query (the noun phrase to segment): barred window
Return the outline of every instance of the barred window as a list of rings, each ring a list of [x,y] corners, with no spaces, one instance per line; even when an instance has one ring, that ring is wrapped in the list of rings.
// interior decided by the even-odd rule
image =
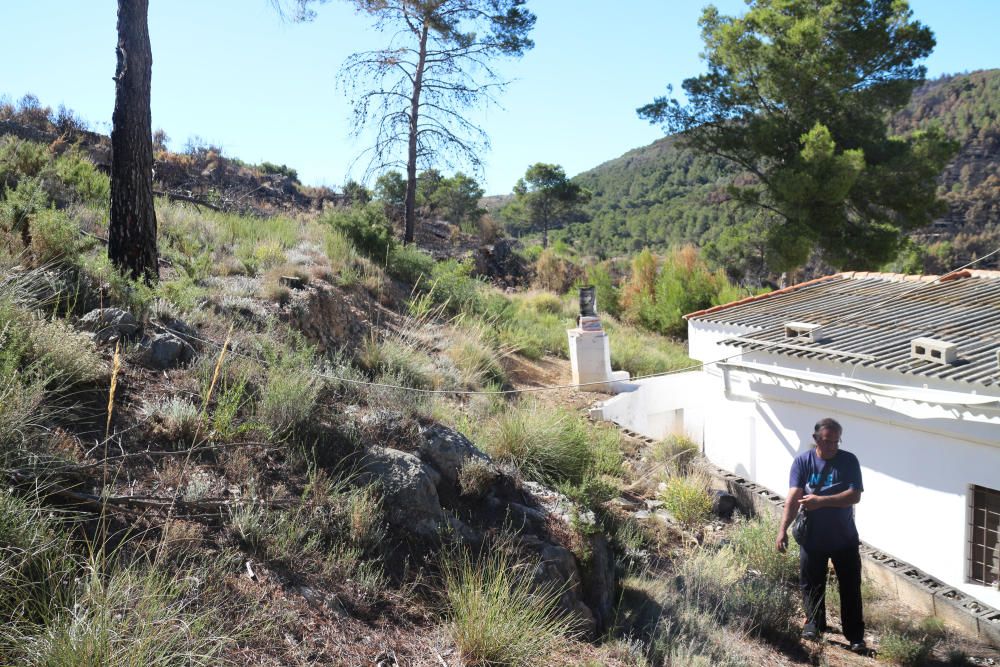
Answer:
[[[1000,563],[996,562],[1000,555],[998,548],[998,533],[1000,533],[1000,491],[978,486],[971,486],[971,527],[969,545],[969,578],[971,582],[994,586],[1000,578]]]

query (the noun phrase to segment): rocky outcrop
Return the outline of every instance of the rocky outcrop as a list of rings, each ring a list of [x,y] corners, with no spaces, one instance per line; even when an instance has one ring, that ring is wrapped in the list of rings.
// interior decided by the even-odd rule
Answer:
[[[137,347],[137,359],[142,365],[155,370],[166,370],[191,361],[194,356],[194,348],[178,336],[171,333],[155,333],[155,334],[143,336]]]
[[[377,484],[381,488],[390,526],[409,539],[438,545],[443,540],[456,539],[470,545],[484,545],[484,535],[512,531],[521,557],[535,564],[531,582],[540,590],[559,592],[559,608],[576,620],[580,629],[590,637],[602,632],[610,624],[615,593],[614,555],[608,540],[601,533],[592,512],[582,511],[563,495],[534,482],[520,483],[506,474],[460,432],[438,423],[426,424],[414,432],[411,426],[396,428],[389,425],[414,423],[392,410],[380,410],[357,418],[357,429],[372,445],[367,450],[361,482]],[[489,473],[475,493],[462,493],[462,475],[469,468],[481,468]],[[382,444],[392,440],[392,448]],[[571,544],[564,543],[568,534]]]
[[[139,332],[140,325],[133,315],[127,311],[116,308],[105,308],[92,310],[79,319],[79,325],[82,329],[93,332],[94,343],[101,345],[130,338]]]
[[[436,540],[442,527],[447,523],[444,511],[440,503],[436,487],[440,477],[437,471],[423,463],[413,454],[389,448],[373,448],[368,453],[363,470],[367,478],[380,486],[384,495],[384,504],[389,514],[389,520],[392,525],[417,538]]]
[[[322,352],[355,348],[363,342],[371,329],[370,323],[374,317],[385,326],[395,324],[399,318],[395,313],[365,295],[336,288],[316,280],[305,289],[296,290],[288,307],[282,309],[281,317],[300,332]]]
[[[475,257],[476,274],[485,278],[496,284],[506,287],[513,287],[526,284],[530,281],[531,273],[527,263],[516,251],[520,248],[520,242],[514,239],[504,238],[497,240],[494,244],[481,246]]]
[[[421,431],[422,440],[419,451],[421,459],[434,466],[444,480],[453,485],[457,484],[461,470],[465,464],[471,460],[480,461],[487,464],[492,464],[490,457],[480,450],[461,433],[436,422]]]

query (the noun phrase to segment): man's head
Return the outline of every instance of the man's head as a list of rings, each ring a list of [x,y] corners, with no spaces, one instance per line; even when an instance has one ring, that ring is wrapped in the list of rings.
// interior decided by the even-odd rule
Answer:
[[[835,420],[831,418],[823,418],[816,423],[814,429],[813,438],[819,451],[820,456],[825,459],[830,458],[837,452],[843,430],[841,425]]]

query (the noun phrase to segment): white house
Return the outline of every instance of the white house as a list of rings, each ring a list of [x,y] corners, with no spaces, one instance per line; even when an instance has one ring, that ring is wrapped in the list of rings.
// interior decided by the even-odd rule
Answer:
[[[843,448],[860,457],[866,490],[855,512],[862,540],[907,562],[993,607],[1000,607],[993,562],[1000,525],[1000,272],[962,271],[938,278],[871,273],[843,273],[688,315],[689,356],[705,365],[698,370],[639,381],[601,407],[604,417],[653,438],[682,432],[701,444],[705,455],[717,465],[783,495],[787,492],[789,467],[794,456],[811,445],[812,425],[821,417],[832,416],[844,425]]]

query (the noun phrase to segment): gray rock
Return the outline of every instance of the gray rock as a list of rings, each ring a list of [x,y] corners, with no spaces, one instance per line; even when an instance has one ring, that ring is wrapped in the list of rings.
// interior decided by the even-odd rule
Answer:
[[[138,362],[145,366],[157,370],[165,370],[190,361],[194,355],[194,351],[192,347],[179,337],[169,333],[158,333],[151,336],[144,336],[138,347]]]
[[[378,483],[383,490],[389,521],[395,526],[419,538],[436,539],[441,526],[448,523],[439,501],[436,486],[440,478],[439,474],[413,454],[392,449],[374,448],[369,453],[362,472],[372,481]]]
[[[303,289],[306,285],[306,281],[304,277],[293,275],[283,275],[279,277],[279,284],[283,285],[292,289]]]
[[[576,619],[582,631],[588,636],[594,636],[597,630],[597,621],[592,611],[582,599],[583,589],[580,575],[574,555],[566,548],[553,544],[544,544],[539,553],[540,560],[533,574],[533,584],[539,589],[549,591],[560,591],[559,608]]]
[[[596,535],[590,538],[591,557],[586,570],[586,575],[583,579],[585,602],[594,615],[598,631],[602,632],[608,628],[613,619],[613,610],[616,593],[615,572],[615,559],[608,539],[603,535]]]
[[[492,459],[478,448],[461,433],[443,425],[436,423],[422,430],[423,439],[419,451],[421,459],[433,466],[447,482],[453,485],[457,483],[460,470],[467,461],[477,459],[492,465]]]
[[[169,317],[161,317],[153,320],[152,323],[159,331],[171,334],[181,339],[193,348],[198,349],[200,345],[200,338],[198,331],[179,318]]]
[[[580,511],[578,507],[564,495],[554,490],[548,488],[536,482],[527,481],[522,484],[522,488],[529,493],[536,503],[546,512],[567,525],[575,523],[584,531],[596,527],[596,517],[591,510]]]
[[[86,313],[79,321],[80,327],[94,333],[94,341],[99,345],[122,339],[126,339],[136,334],[141,327],[132,314],[127,311],[116,308],[99,308]]]

